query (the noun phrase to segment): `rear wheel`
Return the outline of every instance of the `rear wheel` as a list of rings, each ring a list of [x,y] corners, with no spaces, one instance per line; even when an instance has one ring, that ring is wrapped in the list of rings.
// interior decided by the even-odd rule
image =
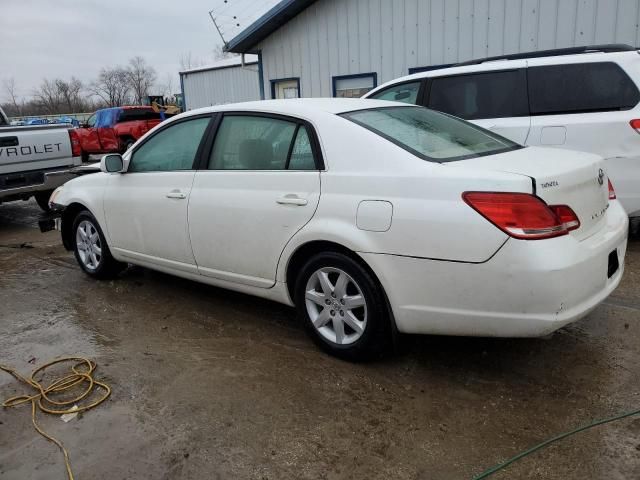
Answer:
[[[127,264],[119,262],[112,257],[104,236],[94,216],[89,212],[85,210],[76,215],[73,226],[74,253],[78,263],[85,273],[93,277],[100,279],[108,279],[113,278],[125,268]]]
[[[48,191],[43,191],[35,193],[34,197],[39,207],[45,212],[49,212],[50,210],[48,203],[50,197],[54,190],[46,190]]]
[[[353,361],[365,360],[381,355],[391,344],[390,320],[381,286],[363,266],[346,255],[334,252],[326,252],[314,256],[305,265],[298,276],[296,287],[295,301],[298,312],[311,336],[318,345],[326,351],[336,356]]]

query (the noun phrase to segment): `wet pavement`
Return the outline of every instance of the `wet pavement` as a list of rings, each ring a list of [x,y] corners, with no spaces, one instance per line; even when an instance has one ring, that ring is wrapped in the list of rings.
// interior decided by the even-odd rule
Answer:
[[[31,202],[0,205],[0,361],[28,374],[37,365],[61,356],[87,356],[98,361],[97,376],[111,385],[114,393],[106,403],[65,424],[58,417],[39,415],[43,427],[66,444],[77,479],[430,479],[470,479],[486,468],[556,434],[601,417],[640,407],[640,241],[630,242],[623,284],[610,298],[586,319],[543,339],[512,340],[435,337],[408,337],[397,355],[374,363],[351,365],[317,351],[288,307],[138,268],[129,269],[117,281],[97,282],[84,275],[61,245],[57,232],[41,234],[35,226],[38,208]],[[491,478],[498,479],[640,479],[640,416],[586,431],[527,458]],[[28,407],[0,411],[0,479],[66,479],[61,453],[32,429]],[[0,400],[24,391],[22,386],[0,371]]]

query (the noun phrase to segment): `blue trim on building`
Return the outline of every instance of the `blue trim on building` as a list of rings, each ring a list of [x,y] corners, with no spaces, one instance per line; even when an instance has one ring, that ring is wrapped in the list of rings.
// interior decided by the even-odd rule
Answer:
[[[258,58],[258,70],[259,84],[260,98],[261,100],[265,100],[264,78],[263,65],[262,55],[262,51],[261,50],[257,52]]]
[[[185,113],[187,111],[186,100],[184,86],[183,74],[181,72],[180,75],[180,85],[181,89],[182,105],[182,109]]]
[[[336,87],[336,81],[339,80],[358,78],[373,77],[373,85],[372,89],[377,87],[378,83],[377,82],[377,72],[369,72],[367,73],[356,74],[333,76],[332,79],[332,96],[335,97],[337,92]]]
[[[299,13],[317,0],[283,0],[228,42],[224,50],[237,53],[253,53],[249,50],[273,32],[293,18]]]
[[[298,98],[302,97],[301,96],[301,92],[300,79],[299,77],[290,77],[286,78],[270,79],[271,91],[271,99],[275,99],[276,98],[275,91],[275,87],[276,83],[280,82],[289,81],[297,81]]]

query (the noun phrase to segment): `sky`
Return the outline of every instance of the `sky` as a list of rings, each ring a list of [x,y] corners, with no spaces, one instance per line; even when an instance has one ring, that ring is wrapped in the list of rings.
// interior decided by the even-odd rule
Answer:
[[[190,52],[193,59],[205,64],[214,62],[213,51],[222,41],[208,14],[212,9],[228,41],[279,0],[0,0],[0,100],[6,100],[7,96],[2,86],[2,80],[14,78],[18,95],[27,99],[44,78],[69,78],[73,76],[90,83],[104,66],[126,65],[129,59],[140,55],[157,70],[158,83],[165,83],[171,77],[175,93],[179,91],[180,56]]]

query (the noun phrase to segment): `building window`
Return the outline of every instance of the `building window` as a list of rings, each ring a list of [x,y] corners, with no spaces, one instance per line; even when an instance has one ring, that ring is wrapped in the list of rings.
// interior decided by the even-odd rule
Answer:
[[[352,98],[359,98],[377,86],[377,73],[373,72],[372,73],[338,76],[333,76],[333,97]]]
[[[297,78],[287,78],[271,80],[271,99],[281,99],[300,98],[300,79],[296,77]]]
[[[443,64],[441,65],[424,66],[420,67],[412,67],[408,69],[408,74],[412,74],[429,71],[446,68],[453,66],[455,64]]]

